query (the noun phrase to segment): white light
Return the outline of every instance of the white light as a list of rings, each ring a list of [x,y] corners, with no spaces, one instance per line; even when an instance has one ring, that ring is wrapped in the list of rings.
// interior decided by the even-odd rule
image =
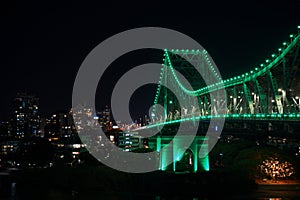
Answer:
[[[82,146],[79,144],[73,144],[73,148],[80,148]]]
[[[114,141],[114,136],[112,135],[110,135],[110,141],[114,142],[112,141]]]

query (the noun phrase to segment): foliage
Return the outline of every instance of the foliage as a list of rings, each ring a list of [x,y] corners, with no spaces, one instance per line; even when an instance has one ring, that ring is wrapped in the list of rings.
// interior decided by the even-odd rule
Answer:
[[[267,159],[263,160],[261,164],[260,163],[259,168],[261,172],[264,177],[270,177],[274,179],[281,178],[286,178],[290,177],[295,174],[295,171],[293,166],[290,162],[282,160],[278,160],[280,159],[276,156],[272,156],[274,157],[270,157]]]

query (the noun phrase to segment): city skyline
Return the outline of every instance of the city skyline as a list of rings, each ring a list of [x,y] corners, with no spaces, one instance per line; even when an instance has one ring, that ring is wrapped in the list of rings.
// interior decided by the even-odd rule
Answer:
[[[0,5],[0,46],[1,64],[0,83],[1,89],[0,112],[0,199],[156,199],[300,199],[300,96],[300,1],[227,1],[171,1],[151,1],[131,2],[99,1],[95,3],[84,1],[41,2],[37,1],[11,1]]]

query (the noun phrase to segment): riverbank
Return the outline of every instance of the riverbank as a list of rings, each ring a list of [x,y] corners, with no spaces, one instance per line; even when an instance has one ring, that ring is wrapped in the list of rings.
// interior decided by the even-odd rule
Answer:
[[[96,167],[85,167],[71,168],[67,167],[59,168],[37,169],[29,169],[16,171],[6,176],[6,187],[2,187],[7,193],[1,193],[1,199],[11,199],[11,194],[15,195],[15,199],[21,200],[26,199],[38,199],[49,200],[54,199],[58,200],[73,199],[93,199],[97,198],[106,199],[120,199],[124,200],[131,199],[155,199],[159,200],[164,199],[215,199],[220,197],[227,199],[248,199],[277,198],[288,197],[288,199],[300,199],[299,182],[291,181],[280,184],[280,181],[275,184],[249,180],[246,176],[237,172],[223,172],[214,171],[199,173],[187,173],[177,174],[159,171],[143,174],[132,174],[120,172],[103,166]]]
[[[103,166],[98,167],[88,167],[70,168],[66,167],[60,168],[36,169],[29,169],[18,171],[17,176],[11,174],[10,182],[16,184],[17,195],[23,197],[34,199],[37,197],[31,195],[35,194],[41,199],[45,199],[44,195],[58,193],[64,197],[70,195],[81,197],[89,194],[100,195],[120,194],[122,196],[149,196],[153,197],[158,196],[180,196],[193,197],[197,196],[200,198],[213,197],[217,195],[229,196],[236,193],[245,192],[255,188],[255,183],[239,174],[226,172],[212,172],[194,173],[178,174],[167,172],[158,171],[144,174],[132,174],[120,172]]]

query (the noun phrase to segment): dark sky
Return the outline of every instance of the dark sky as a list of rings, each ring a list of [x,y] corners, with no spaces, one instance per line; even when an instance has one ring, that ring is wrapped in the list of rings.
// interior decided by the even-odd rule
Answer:
[[[227,77],[245,72],[263,61],[279,48],[282,42],[288,39],[289,34],[295,32],[297,25],[300,25],[300,1],[272,1],[268,2],[254,1],[240,1],[240,3],[221,3],[216,2],[206,3],[196,3],[185,1],[161,3],[163,1],[141,1],[137,4],[128,2],[120,4],[112,1],[96,4],[83,1],[76,3],[71,1],[44,3],[21,1],[0,5],[0,19],[1,27],[0,38],[1,64],[0,83],[1,88],[0,109],[0,120],[8,117],[11,99],[19,92],[26,92],[36,94],[40,99],[40,107],[43,117],[55,111],[71,107],[71,99],[73,83],[77,72],[82,62],[89,52],[103,40],[115,34],[128,29],[147,26],[156,26],[174,29],[183,33],[195,39],[207,50],[214,60],[223,76]],[[126,59],[119,61],[107,75],[113,77],[115,71],[122,72],[120,63],[125,62],[130,65],[137,56],[129,55]],[[142,109],[141,96],[145,99],[151,99],[146,104],[153,101],[153,93],[149,92],[149,98],[142,95],[136,95],[137,103],[136,110]],[[152,59],[149,53],[145,56],[141,56],[138,63],[148,62]],[[101,101],[100,105],[109,103],[107,97],[101,97],[96,100]],[[153,60],[162,59],[153,54]],[[104,89],[109,91],[109,86]]]

